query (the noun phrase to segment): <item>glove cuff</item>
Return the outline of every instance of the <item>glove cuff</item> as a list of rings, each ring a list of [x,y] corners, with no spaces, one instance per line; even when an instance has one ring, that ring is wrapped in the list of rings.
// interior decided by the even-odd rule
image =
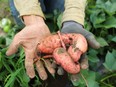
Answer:
[[[62,27],[63,29],[66,25],[67,26],[75,24],[79,27],[82,28],[84,28],[83,25],[77,22],[73,21],[65,21],[64,23],[63,21]]]

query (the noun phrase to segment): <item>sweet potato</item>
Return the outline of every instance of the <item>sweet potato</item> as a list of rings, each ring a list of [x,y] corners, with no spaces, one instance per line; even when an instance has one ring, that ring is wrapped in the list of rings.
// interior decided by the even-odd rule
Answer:
[[[68,52],[69,54],[76,63],[80,58],[81,55],[85,52],[86,52],[87,48],[87,43],[85,38],[80,34],[76,35],[77,34],[70,34],[70,37],[73,37],[72,45],[69,47]]]
[[[71,33],[69,34],[61,34],[61,36],[60,36],[56,34],[50,36],[46,38],[40,43],[38,45],[37,49],[39,53],[44,53],[42,54],[47,55],[42,58],[47,58],[48,55],[49,58],[49,55],[52,55],[53,57],[59,65],[60,65],[68,72],[74,74],[79,72],[80,70],[80,65],[78,64],[78,60],[79,60],[81,55],[86,52],[87,48],[87,42],[85,38],[80,34]],[[62,45],[63,42],[66,46],[66,47],[65,49],[64,45]]]
[[[54,49],[60,47],[61,47],[61,45],[60,40],[58,35],[52,35],[46,38],[39,44],[37,49],[39,49],[37,50],[43,53],[47,53],[48,54],[53,53]]]
[[[44,52],[42,53],[53,53],[54,49],[62,46],[61,41],[58,35],[56,33],[55,35],[51,35],[43,40],[42,42],[38,44],[38,49],[37,47],[38,51]],[[83,53],[86,52],[87,48],[87,43],[85,38],[83,38],[85,37],[80,34],[70,33],[72,34],[61,34],[62,38],[63,41],[65,45],[70,44],[74,45],[82,51]]]
[[[69,73],[74,74],[78,73],[80,71],[80,67],[79,64],[75,63],[74,62],[71,58],[67,52],[64,48],[56,48],[53,53],[54,58],[57,62],[57,64],[61,65],[64,69],[65,70]]]

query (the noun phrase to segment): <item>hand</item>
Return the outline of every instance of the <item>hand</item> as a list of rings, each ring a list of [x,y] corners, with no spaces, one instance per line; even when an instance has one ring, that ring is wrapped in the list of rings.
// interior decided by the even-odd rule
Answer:
[[[100,45],[96,40],[93,34],[90,32],[84,29],[82,25],[73,21],[67,21],[69,22],[65,22],[64,21],[63,26],[61,30],[61,32],[66,33],[78,33],[83,35],[83,37],[84,35],[90,47],[94,48],[95,49],[101,48],[100,47]],[[86,54],[83,54],[81,57],[81,59],[80,63],[81,69],[88,69],[89,66],[88,61]],[[71,81],[74,82],[78,80],[79,78],[77,74],[75,75],[71,75]]]
[[[100,48],[100,45],[96,40],[93,34],[90,32],[84,29],[82,25],[72,21],[67,21],[69,22],[64,22],[63,25],[61,32],[66,33],[78,33],[83,35],[84,37],[85,35],[85,39],[86,38],[88,43],[92,48],[96,49]]]
[[[94,36],[92,33],[84,29],[83,26],[81,24],[79,24],[73,21],[68,21],[68,22],[65,22],[63,23],[63,26],[61,30],[61,32],[63,32],[63,33],[79,33],[79,34],[82,34],[86,39],[89,45],[90,45],[90,47],[94,48],[94,49],[97,49],[100,48],[100,44],[96,40]],[[85,69],[85,68],[88,68],[88,63],[86,61],[87,61],[87,56],[85,54],[82,55],[81,62],[83,63],[81,64],[81,68]],[[86,61],[85,60],[86,60]],[[86,62],[86,63],[85,63]]]
[[[13,54],[16,53],[20,45],[21,46],[24,48],[25,54],[25,65],[26,71],[30,78],[33,78],[35,75],[34,66],[33,68],[34,58],[38,57],[37,56],[36,51],[37,44],[40,42],[46,37],[50,35],[50,32],[48,28],[44,22],[43,18],[42,18],[38,16],[25,16],[24,18],[25,26],[26,24],[25,28],[23,28],[20,32],[15,35],[13,40],[6,53],[7,56],[8,54],[8,56]],[[43,76],[42,74],[44,73],[42,72],[46,73],[44,68],[42,64],[43,64],[39,59],[36,64],[36,67],[41,79],[44,80],[47,78],[47,74]],[[54,70],[53,71],[52,69],[53,73],[55,73]],[[48,64],[48,59],[47,62]]]

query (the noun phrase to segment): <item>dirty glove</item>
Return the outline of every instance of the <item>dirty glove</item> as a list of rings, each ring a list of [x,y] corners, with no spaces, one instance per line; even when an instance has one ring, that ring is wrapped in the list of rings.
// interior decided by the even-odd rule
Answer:
[[[82,25],[73,21],[67,21],[69,22],[64,22],[63,25],[61,32],[66,33],[78,33],[83,35],[84,37],[85,35],[85,39],[86,38],[88,43],[91,47],[95,49],[100,48],[100,45],[96,40],[93,34],[90,32],[84,29]]]
[[[67,21],[69,22],[65,22],[64,21],[63,26],[61,30],[61,32],[66,33],[78,33],[83,35],[86,39],[90,47],[94,48],[95,49],[101,48],[100,47],[100,45],[96,40],[93,34],[90,32],[84,29],[82,25],[76,22],[72,21]],[[86,57],[85,53],[82,57],[84,57],[81,59],[87,58]],[[83,69],[84,67],[83,66],[85,65],[82,64]],[[82,60],[82,61],[83,61],[84,60]]]
[[[67,21],[69,22],[64,22],[61,30],[62,33],[78,33],[83,35],[86,39],[90,47],[91,47],[95,49],[101,48],[100,47],[100,45],[96,40],[93,34],[90,32],[84,29],[82,25],[76,22],[72,21]],[[89,65],[88,64],[88,60],[86,54],[84,54],[81,56],[81,60],[80,63],[81,69],[88,69]],[[74,74],[76,75],[71,75],[71,81],[73,82],[78,81],[79,77],[78,78],[78,74]]]
[[[97,42],[94,36],[92,33],[84,29],[82,25],[76,22],[72,21],[65,22],[63,23],[63,26],[61,30],[62,33],[79,33],[79,34],[82,34],[86,39],[90,47],[94,48],[94,49],[97,49],[100,48],[100,44]],[[85,58],[87,58],[87,56],[85,54],[84,55],[82,55],[82,58],[81,58],[83,62],[87,62],[85,60],[87,60]],[[82,68],[84,68],[85,69],[86,65],[84,65],[85,63],[82,63],[81,66],[82,66]],[[89,67],[87,66],[87,67]],[[86,63],[87,64],[87,63]]]
[[[25,56],[25,65],[26,71],[30,78],[33,78],[35,76],[34,65],[33,67],[34,62],[34,58],[37,58],[37,55],[36,48],[39,42],[40,42],[46,37],[50,35],[50,32],[48,28],[44,22],[43,18],[38,16],[30,15],[32,16],[24,16],[23,19],[24,17],[24,22],[26,26],[18,33],[15,35],[13,40],[9,47],[9,48],[6,53],[7,56],[8,54],[8,56],[13,54],[16,53],[20,45],[21,46],[24,48]],[[43,80],[47,79],[47,75],[45,71],[44,66],[43,66],[41,61],[39,59],[36,64],[36,67],[38,72],[41,79]],[[52,68],[52,73],[56,73],[55,72]],[[47,63],[49,63],[48,61],[47,59]]]

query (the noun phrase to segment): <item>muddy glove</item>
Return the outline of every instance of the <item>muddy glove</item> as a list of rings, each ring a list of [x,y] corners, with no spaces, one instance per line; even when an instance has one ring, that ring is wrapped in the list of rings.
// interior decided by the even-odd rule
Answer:
[[[72,21],[65,22],[63,23],[63,26],[61,30],[61,32],[63,32],[63,33],[79,33],[79,34],[82,34],[86,39],[90,47],[94,48],[94,49],[97,49],[100,48],[100,44],[96,40],[94,36],[92,33],[84,29],[82,25],[76,22]],[[83,59],[88,57],[85,54],[82,56],[82,61],[84,61],[85,62],[86,59]],[[83,63],[81,64],[82,68],[85,68],[86,67],[84,64],[86,63]],[[87,63],[86,64],[87,64]]]
[[[100,47],[100,45],[96,40],[93,34],[90,32],[84,29],[82,25],[76,22],[72,21],[67,21],[69,22],[65,22],[64,21],[63,26],[61,30],[62,33],[78,33],[83,35],[86,39],[90,47],[94,48],[95,49],[101,48]],[[80,63],[81,67],[81,69],[87,69],[89,66],[88,62],[88,58],[87,58],[86,54],[83,54],[81,57]],[[78,80],[79,79],[78,74],[74,74],[76,75],[71,75],[71,81],[74,82]]]
[[[7,56],[8,54],[8,56],[13,54],[16,53],[20,45],[21,46],[24,48],[25,56],[25,65],[26,71],[30,78],[33,78],[35,76],[34,65],[33,67],[34,62],[34,58],[38,57],[37,56],[36,48],[39,42],[40,42],[46,37],[50,35],[50,32],[48,28],[44,22],[43,18],[38,16],[30,15],[32,16],[24,16],[23,19],[24,17],[24,22],[26,26],[21,31],[15,35],[13,40],[9,47],[9,48],[6,53]],[[36,63],[36,67],[38,72],[41,79],[43,80],[47,79],[47,75],[43,65],[41,64],[43,64],[39,59]],[[52,73],[55,73],[54,69],[52,67]],[[49,63],[48,59],[47,62],[48,63]],[[48,66],[47,68],[49,68]]]
[[[66,33],[78,33],[83,35],[84,37],[85,35],[85,39],[86,38],[88,43],[92,48],[96,49],[100,48],[100,44],[98,43],[94,37],[94,35],[90,32],[84,29],[82,25],[78,23],[71,21],[67,22],[64,22],[63,25],[61,32]]]

